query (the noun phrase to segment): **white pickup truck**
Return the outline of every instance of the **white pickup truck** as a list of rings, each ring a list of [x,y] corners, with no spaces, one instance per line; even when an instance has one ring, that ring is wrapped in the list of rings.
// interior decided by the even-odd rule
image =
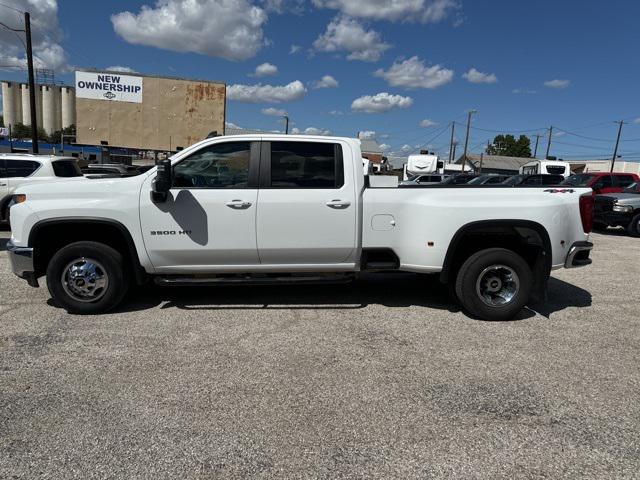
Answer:
[[[453,185],[410,188],[372,188],[363,173],[359,139],[328,137],[272,135],[248,135],[207,139],[184,150],[145,173],[132,178],[94,179],[27,187],[16,191],[11,210],[12,237],[7,246],[14,273],[38,287],[38,278],[46,274],[48,288],[56,303],[71,312],[84,314],[106,312],[120,303],[132,282],[143,284],[151,279],[161,285],[327,281],[351,278],[364,271],[402,271],[437,274],[452,290],[464,309],[475,317],[494,320],[511,319],[534,297],[543,299],[551,269],[589,265],[593,199],[589,189]]]

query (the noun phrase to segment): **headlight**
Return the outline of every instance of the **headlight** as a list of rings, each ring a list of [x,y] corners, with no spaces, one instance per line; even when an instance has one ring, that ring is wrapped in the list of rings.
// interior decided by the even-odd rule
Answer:
[[[633,206],[629,205],[614,204],[612,209],[614,212],[625,213],[631,213],[633,210]]]

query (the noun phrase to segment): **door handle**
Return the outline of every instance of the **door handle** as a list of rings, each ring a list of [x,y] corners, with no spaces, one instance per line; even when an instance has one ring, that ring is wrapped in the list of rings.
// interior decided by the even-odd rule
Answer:
[[[249,208],[252,204],[253,203],[245,201],[237,199],[236,199],[226,203],[227,206],[234,209],[245,209]]]
[[[326,204],[328,207],[336,209],[344,209],[348,208],[351,204],[351,202],[338,199],[333,199],[335,200],[328,201]]]

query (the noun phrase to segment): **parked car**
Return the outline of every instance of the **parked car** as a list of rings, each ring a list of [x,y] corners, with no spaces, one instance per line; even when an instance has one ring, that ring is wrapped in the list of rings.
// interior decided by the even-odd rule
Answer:
[[[605,229],[610,226],[615,227],[623,226],[629,234],[636,237],[640,237],[640,183],[633,183],[620,193],[612,193],[596,195],[594,207],[594,228],[601,229]]]
[[[11,209],[12,233],[7,249],[14,273],[36,288],[40,276],[47,275],[47,285],[56,304],[72,312],[87,314],[106,312],[122,302],[131,282],[142,284],[149,280],[161,285],[200,285],[250,283],[323,282],[355,278],[360,272],[399,271],[437,274],[442,283],[450,284],[463,308],[473,316],[493,320],[512,319],[532,298],[543,299],[551,270],[589,265],[593,199],[588,188],[563,190],[484,188],[479,202],[478,190],[444,186],[440,188],[367,188],[363,172],[359,139],[265,134],[210,138],[181,151],[145,174],[120,180],[100,179],[74,183],[64,182],[18,189],[17,202]]]
[[[82,173],[75,158],[54,156],[46,156],[10,153],[12,154],[0,154],[0,222],[8,221],[9,204],[16,189],[22,186],[65,178],[76,177],[82,178]]]
[[[555,186],[561,183],[564,179],[563,175],[541,174],[518,174],[510,177],[502,183],[502,185],[517,186]]]
[[[594,194],[619,193],[629,186],[634,183],[640,183],[640,176],[630,173],[614,172],[610,173],[606,172],[594,172],[592,173],[585,173],[573,174],[560,184],[575,187],[587,187],[592,188]]]
[[[440,184],[446,180],[450,177],[449,175],[431,174],[424,174],[422,175],[414,175],[408,180],[400,182],[399,186],[403,187],[407,186],[430,185]]]
[[[481,175],[473,179],[468,182],[469,185],[488,185],[499,184],[510,178],[510,175],[492,174],[484,174],[486,175]]]
[[[472,180],[478,177],[478,175],[472,174],[457,174],[453,175],[444,181],[443,184],[452,185],[460,185],[469,183]]]

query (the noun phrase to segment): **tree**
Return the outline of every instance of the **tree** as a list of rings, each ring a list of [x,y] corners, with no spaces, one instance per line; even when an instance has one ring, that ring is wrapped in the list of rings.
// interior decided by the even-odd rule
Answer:
[[[65,143],[67,144],[74,140],[76,140],[69,137],[75,134],[75,129],[76,129],[75,125],[71,125],[61,130],[57,130],[50,135],[46,135],[45,137],[41,138],[41,140],[49,143],[60,143],[62,138],[60,137],[65,134]]]
[[[520,135],[517,141],[514,136],[509,134],[505,135],[500,134],[495,137],[493,143],[487,147],[487,154],[492,155],[510,156],[515,157],[531,158],[531,148],[530,139],[524,135]]]
[[[11,137],[18,139],[31,139],[31,126],[20,123],[15,123],[11,129]],[[43,142],[47,138],[47,134],[42,127],[38,127],[38,140]]]

